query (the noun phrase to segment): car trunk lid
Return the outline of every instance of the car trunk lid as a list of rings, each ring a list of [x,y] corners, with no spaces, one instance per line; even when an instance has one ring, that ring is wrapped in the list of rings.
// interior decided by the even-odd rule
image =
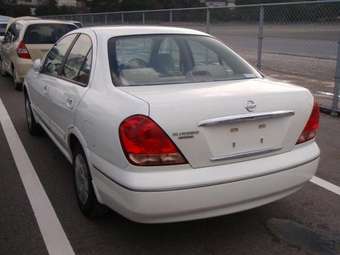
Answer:
[[[278,83],[263,79],[250,79],[246,80],[175,85],[149,86],[141,86],[119,87],[124,91],[141,99],[149,104],[150,117],[159,124],[174,142],[192,166],[196,168],[229,163],[286,152],[292,150],[311,112],[313,101],[311,94],[306,89],[282,83]]]
[[[53,45],[54,44],[25,44],[28,51],[32,59],[32,60],[39,59],[43,58],[45,55],[50,49]]]

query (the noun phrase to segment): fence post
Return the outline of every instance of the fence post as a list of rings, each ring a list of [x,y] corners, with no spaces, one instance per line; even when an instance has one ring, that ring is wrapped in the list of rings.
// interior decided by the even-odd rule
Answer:
[[[169,10],[169,21],[171,25],[173,22],[173,11],[171,10]]]
[[[125,13],[121,12],[121,24],[124,24],[124,14]]]
[[[257,67],[260,71],[262,68],[262,54],[263,38],[263,34],[264,16],[264,7],[262,4],[260,7],[259,16],[258,33],[258,40],[257,57]]]
[[[91,18],[91,24],[94,25],[94,15],[92,13]]]
[[[107,15],[106,13],[104,17],[105,21],[104,22],[106,26],[108,23]]]
[[[145,12],[142,12],[142,24],[145,24]]]
[[[209,33],[210,31],[210,10],[208,7],[206,10],[206,32]]]
[[[84,17],[83,15],[80,15],[80,21],[83,26],[85,26]]]
[[[340,92],[340,41],[339,39],[337,46],[337,58],[336,67],[335,80],[334,93],[332,106],[332,110],[331,114],[334,116],[337,116],[338,114],[338,107]]]

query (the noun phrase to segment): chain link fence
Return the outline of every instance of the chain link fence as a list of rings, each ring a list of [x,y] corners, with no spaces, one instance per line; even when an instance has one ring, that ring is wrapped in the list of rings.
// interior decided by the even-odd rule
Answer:
[[[246,5],[212,8],[201,7],[197,8],[152,10],[121,12],[47,16],[43,18],[66,20],[78,20],[85,26],[108,25],[138,25],[142,24],[186,27],[208,32],[220,39],[246,59],[264,72],[273,76],[283,74],[304,78],[314,84],[308,87],[314,92],[322,91],[321,100],[329,98],[331,102],[327,103],[333,112],[340,112],[338,104],[340,85],[340,60],[337,55],[337,51],[340,40],[340,0],[325,0],[321,1]]]

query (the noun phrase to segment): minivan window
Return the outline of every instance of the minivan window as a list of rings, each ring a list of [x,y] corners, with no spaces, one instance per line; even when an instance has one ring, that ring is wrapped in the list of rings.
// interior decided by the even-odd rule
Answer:
[[[33,24],[28,26],[25,33],[24,40],[25,44],[53,44],[59,40],[62,36],[71,31],[78,28],[74,25],[70,24],[60,24],[51,23],[47,24]]]
[[[110,39],[108,43],[108,53],[113,83],[118,86],[135,86],[152,85],[173,84],[192,83],[246,79],[261,77],[255,70],[221,42],[211,37],[194,35],[170,35],[151,35],[115,37]]]
[[[21,27],[22,29],[22,25],[21,25],[17,23],[13,23],[13,25],[12,23],[8,29],[6,39],[7,42],[11,41],[15,41],[19,38]]]
[[[68,79],[87,85],[89,78],[91,68],[92,54],[92,43],[90,37],[86,35],[82,34],[78,38],[70,52],[65,62],[61,75]]]
[[[44,65],[42,69],[42,73],[43,73],[55,76],[59,75],[64,59],[65,56],[69,48],[72,44],[77,34],[72,34],[67,36],[58,42],[49,52],[46,57]]]
[[[0,24],[0,36],[4,36],[5,34],[6,29],[7,25],[8,24]]]

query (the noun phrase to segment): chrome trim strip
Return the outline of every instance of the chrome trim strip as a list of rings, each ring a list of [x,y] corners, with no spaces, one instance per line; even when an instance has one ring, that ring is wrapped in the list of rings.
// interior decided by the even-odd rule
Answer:
[[[285,171],[286,171],[311,163],[316,160],[319,159],[320,155],[317,155],[309,160],[293,165],[279,169],[276,170],[269,173],[254,174],[254,175],[242,178],[243,177],[233,179],[226,181],[214,182],[214,183],[198,185],[187,186],[178,188],[174,188],[154,189],[135,189],[122,184],[110,177],[93,164],[94,169],[98,171],[101,175],[110,181],[127,190],[134,192],[161,192],[178,191],[192,189],[208,187],[227,184],[234,183],[239,181],[243,181],[258,178],[275,174]]]
[[[274,152],[278,151],[282,149],[282,147],[278,148],[266,149],[259,150],[255,150],[242,153],[238,153],[229,155],[227,155],[216,157],[211,158],[210,161],[217,161],[226,160],[239,159],[247,157],[256,156],[260,155]]]
[[[259,113],[242,114],[238,115],[234,115],[216,118],[206,120],[199,122],[198,126],[201,127],[212,126],[220,124],[241,123],[239,122],[251,121],[269,119],[286,117],[295,115],[295,112],[290,110],[284,110],[282,111],[278,111]]]

